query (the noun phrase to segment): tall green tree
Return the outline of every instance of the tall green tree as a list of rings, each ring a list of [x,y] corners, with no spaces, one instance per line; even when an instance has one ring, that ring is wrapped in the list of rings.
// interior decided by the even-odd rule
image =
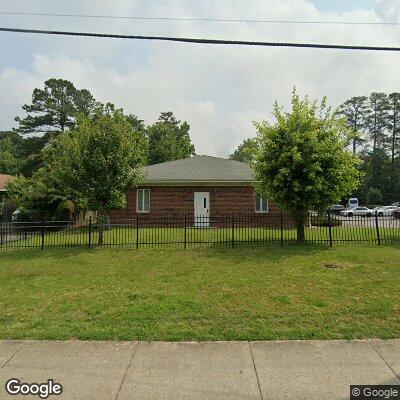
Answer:
[[[370,137],[370,140],[372,144],[372,182],[373,187],[379,188],[379,181],[383,172],[382,169],[382,163],[380,162],[382,151],[386,150],[388,146],[387,130],[389,122],[389,112],[390,106],[388,96],[384,93],[373,92],[369,98],[369,107],[368,114],[366,119]]]
[[[149,155],[148,160],[149,164],[155,164],[189,157],[195,154],[195,148],[191,141],[190,135],[189,134],[190,126],[186,121],[182,122],[176,119],[172,112],[162,112],[157,122],[147,128],[147,133],[149,144]]]
[[[378,205],[382,204],[383,198],[381,190],[376,188],[370,187],[368,190],[366,200],[368,205]]]
[[[358,185],[359,181],[359,173],[357,167],[359,161],[358,157],[347,150],[347,143],[349,132],[344,122],[328,109],[324,100],[320,106],[306,98],[302,99],[294,92],[292,99],[292,108],[290,112],[284,112],[276,102],[274,110],[275,125],[266,121],[254,124],[258,131],[258,137],[260,144],[260,149],[255,166],[255,172],[259,185],[258,189],[260,193],[270,197],[282,208],[288,211],[296,223],[298,242],[305,242],[305,224],[310,209],[324,210],[331,204],[339,202],[343,197],[351,195]]]
[[[48,132],[40,136],[23,136],[14,131],[4,131],[0,133],[0,148],[1,144],[4,140],[11,141],[13,149],[13,154],[17,160],[18,167],[18,171],[13,173],[19,173],[28,177],[32,175],[40,166],[42,162],[42,149],[49,141],[51,137],[55,135],[53,132]]]
[[[372,142],[372,151],[374,155],[378,149],[385,149],[387,146],[387,139],[386,132],[388,125],[390,105],[388,97],[385,93],[372,92],[369,98],[369,105],[368,114],[366,118],[368,127],[370,134],[370,138]]]
[[[0,174],[14,175],[18,173],[20,168],[20,162],[17,156],[17,149],[10,138],[6,138],[0,141]]]
[[[146,128],[144,121],[144,120],[139,119],[136,115],[132,114],[127,114],[126,117],[127,121],[131,124],[134,130],[138,132],[144,132]]]
[[[378,189],[382,194],[384,202],[389,202],[394,196],[393,191],[394,185],[388,181],[396,179],[391,178],[389,173],[387,155],[390,146],[389,133],[389,126],[393,118],[391,107],[394,107],[389,98],[385,93],[371,93],[369,97],[361,96],[352,98],[343,103],[338,109],[338,114],[345,118],[348,126],[355,136],[356,140],[353,140],[353,153],[357,148],[357,152],[362,159],[362,163],[359,168],[364,172],[362,179],[361,184],[355,194],[362,203],[368,202],[370,189],[372,194]]]
[[[89,116],[96,107],[96,101],[90,92],[86,89],[77,89],[72,82],[64,79],[56,79],[52,78],[44,82],[44,89],[37,88],[33,90],[32,99],[32,103],[23,105],[22,109],[28,114],[24,118],[16,117],[15,119],[19,124],[17,131],[23,134],[40,133],[51,131],[55,131],[62,132],[75,126],[77,117],[81,113]]]
[[[52,132],[48,132],[43,135],[39,136],[23,137],[17,146],[18,152],[18,156],[21,160],[21,166],[20,171],[23,175],[27,177],[31,177],[38,168],[42,165],[43,159],[42,151],[45,146],[50,142],[51,138],[58,135]]]
[[[77,126],[73,129],[65,132],[50,141],[43,151],[43,165],[33,174],[32,178],[21,177],[12,182],[9,189],[9,196],[16,199],[21,206],[32,213],[46,214],[46,217],[57,216],[65,212],[78,214],[80,210],[96,211],[100,221],[105,221],[110,210],[121,208],[126,205],[126,192],[137,184],[140,177],[138,167],[143,164],[143,151],[141,141],[137,139],[141,134],[134,130],[131,124],[123,114],[121,110],[105,111],[99,108],[92,117],[79,116]],[[99,245],[103,240],[103,230],[100,224]]]
[[[396,158],[400,156],[400,93],[394,92],[396,93],[392,93],[388,96],[389,102],[389,128],[391,132],[390,148],[392,168],[395,169],[395,164]]]
[[[141,159],[146,166],[149,162],[149,141],[147,133],[146,126],[143,120],[139,119],[136,115],[129,114],[125,116],[127,120],[131,125],[135,135],[135,139],[138,143],[137,142],[137,147],[141,149]]]
[[[390,161],[389,182],[390,187],[387,198],[391,201],[399,201],[400,197],[400,93],[395,92],[388,95],[390,110],[389,108],[388,127],[389,132],[388,134]]]
[[[59,140],[49,155],[49,161],[46,167],[56,185],[61,188],[65,197],[92,211],[97,211],[100,217],[106,217],[111,210],[121,208],[126,205],[126,192],[138,183],[140,176],[137,169],[142,163],[142,150],[136,137],[138,133],[134,131],[131,125],[121,111],[117,110],[112,115],[98,114],[91,118],[82,116],[74,130],[62,134]],[[99,235],[99,244],[103,244],[102,230]]]
[[[7,185],[7,198],[16,203],[20,212],[20,218],[24,220],[32,220],[37,221],[43,218],[50,219],[63,219],[68,218],[74,211],[73,206],[73,202],[69,201],[63,194],[61,188],[56,188],[51,175],[45,169],[41,168],[37,170],[32,178],[27,178],[21,175],[15,178],[12,182]]]
[[[257,138],[248,138],[243,141],[232,154],[229,155],[229,159],[244,162],[251,165],[255,162],[257,151],[258,153],[259,146]]]
[[[23,139],[21,135],[14,131],[10,130],[8,131],[0,131],[0,141],[7,139],[9,139],[12,143],[14,145],[18,146],[19,144],[22,140]]]
[[[358,96],[350,99],[341,104],[338,110],[338,114],[342,116],[346,119],[347,123],[350,128],[352,132],[351,141],[352,139],[352,144],[353,154],[356,154],[357,149],[358,145],[366,139],[363,138],[362,131],[366,122],[365,120],[367,108],[367,97],[363,96]]]

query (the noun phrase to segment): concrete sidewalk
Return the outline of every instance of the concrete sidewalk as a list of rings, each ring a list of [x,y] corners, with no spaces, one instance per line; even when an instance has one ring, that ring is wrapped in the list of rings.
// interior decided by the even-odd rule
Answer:
[[[98,342],[0,341],[0,399],[27,399],[40,397],[22,396],[10,396],[5,391],[5,382],[11,378],[17,378],[26,383],[42,383],[51,378],[63,385],[64,391],[61,396],[51,396],[50,399],[109,400],[185,399],[190,400],[215,400],[236,399],[240,400],[295,399],[349,399],[349,384],[400,384],[400,340],[359,340],[355,341],[292,341],[270,342],[199,342],[179,343],[157,342]]]

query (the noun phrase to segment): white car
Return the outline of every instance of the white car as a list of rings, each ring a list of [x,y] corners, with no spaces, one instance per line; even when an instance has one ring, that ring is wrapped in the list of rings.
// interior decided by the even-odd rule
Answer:
[[[348,217],[357,216],[371,217],[374,215],[374,211],[366,207],[357,207],[349,209],[348,209],[341,211],[340,215]]]
[[[347,208],[354,208],[359,207],[359,203],[358,198],[349,198],[347,204]]]
[[[395,211],[400,208],[396,206],[383,206],[385,207],[380,207],[376,209],[378,216],[392,216],[394,212]]]

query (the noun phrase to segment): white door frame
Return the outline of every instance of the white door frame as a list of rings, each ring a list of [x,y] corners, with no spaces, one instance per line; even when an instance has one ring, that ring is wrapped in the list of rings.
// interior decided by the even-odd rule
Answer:
[[[194,223],[195,227],[210,227],[210,192],[194,192]]]

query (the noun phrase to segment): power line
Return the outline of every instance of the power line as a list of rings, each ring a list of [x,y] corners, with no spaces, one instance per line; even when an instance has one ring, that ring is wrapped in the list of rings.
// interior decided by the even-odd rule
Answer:
[[[80,14],[45,13],[13,12],[0,12],[0,15],[36,16],[57,17],[80,18],[103,19],[129,19],[133,20],[180,21],[205,22],[249,23],[281,24],[316,24],[339,25],[365,25],[400,26],[400,22],[391,21],[385,22],[339,21],[331,21],[313,20],[309,21],[301,20],[284,20],[262,19],[246,19],[224,18],[200,18],[178,17],[157,17],[135,16],[116,16],[102,15]]]
[[[113,34],[86,32],[60,31],[50,30],[25,29],[0,27],[0,32],[26,33],[37,34],[89,37],[106,38],[120,39],[149,40],[190,43],[197,44],[228,45],[255,46],[272,47],[283,47],[302,48],[325,49],[348,50],[379,51],[400,52],[400,47],[374,46],[348,45],[326,44],[307,43],[285,42],[244,41],[240,40],[229,40],[213,39],[195,38],[179,37],[157,36],[135,35]]]

